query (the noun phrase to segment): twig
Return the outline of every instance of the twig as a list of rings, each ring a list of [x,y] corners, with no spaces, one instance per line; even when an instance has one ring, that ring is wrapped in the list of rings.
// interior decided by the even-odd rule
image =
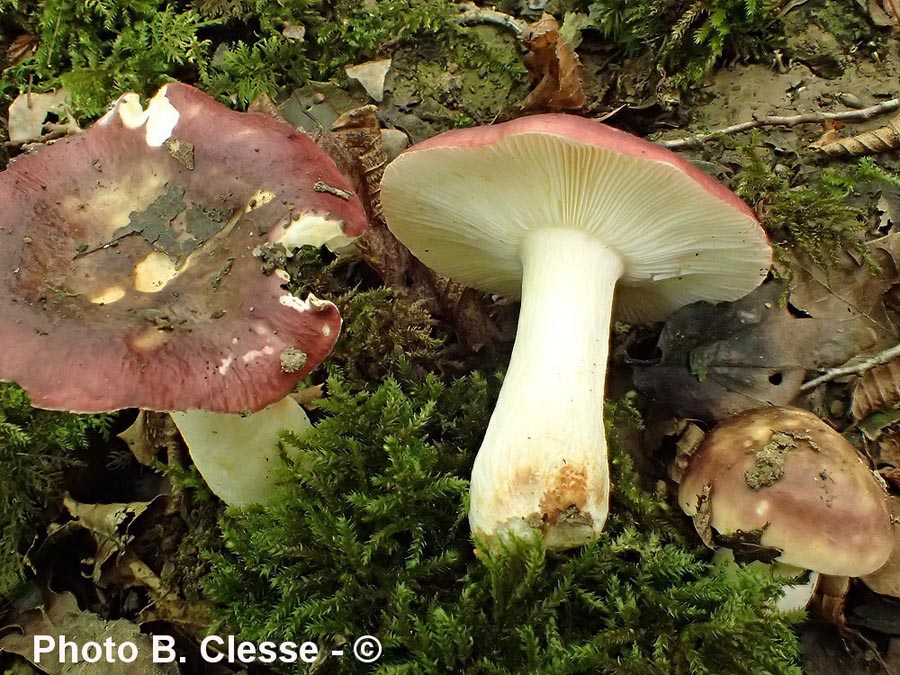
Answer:
[[[769,116],[730,126],[713,132],[688,136],[680,139],[661,141],[657,144],[672,150],[678,150],[697,146],[714,137],[722,135],[731,135],[766,126],[780,126],[791,127],[801,124],[817,123],[825,120],[858,122],[867,120],[880,115],[890,113],[900,109],[900,98],[894,98],[866,108],[840,111],[835,113],[821,112],[813,112],[792,116]]]
[[[804,383],[801,387],[801,391],[808,391],[825,382],[833,380],[846,375],[852,375],[861,373],[883,364],[900,355],[900,343],[890,348],[872,356],[854,365],[837,368],[832,369],[817,377]]]
[[[527,22],[518,19],[512,16],[496,10],[482,8],[471,2],[459,4],[460,14],[456,22],[463,26],[478,24],[491,24],[506,28],[514,32],[517,36],[521,36],[527,27]]]

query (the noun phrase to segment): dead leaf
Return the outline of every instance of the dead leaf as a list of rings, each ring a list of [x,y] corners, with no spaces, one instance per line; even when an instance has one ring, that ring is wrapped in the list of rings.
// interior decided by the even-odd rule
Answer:
[[[178,675],[179,671],[177,664],[152,663],[153,652],[151,639],[142,633],[137,625],[123,619],[107,621],[94,613],[80,610],[74,595],[68,592],[57,595],[48,590],[45,604],[42,608],[13,614],[7,618],[7,625],[1,629],[0,649],[20,655],[50,675]],[[134,662],[126,663],[116,658],[115,662],[108,662],[103,658],[97,663],[80,662],[76,663],[60,663],[58,650],[40,656],[40,664],[34,653],[34,638],[39,635],[52,637],[58,641],[62,636],[79,646],[94,641],[102,644],[109,637],[117,646],[129,641],[136,646],[137,657]]]
[[[852,395],[851,411],[855,420],[862,420],[873,413],[882,412],[900,405],[900,359],[896,359],[865,372],[855,383]]]
[[[345,67],[345,71],[348,77],[356,80],[360,83],[371,98],[379,103],[383,101],[387,76],[392,64],[392,58],[371,61],[357,65]]]
[[[876,26],[883,27],[893,27],[895,31],[900,30],[900,1],[896,0],[868,0],[867,5],[867,10],[872,21]]]
[[[828,131],[817,141],[809,145],[810,148],[833,157],[847,156],[858,157],[881,153],[900,148],[900,115],[890,120],[884,126],[848,137],[843,137],[836,131],[832,130]]]
[[[335,120],[330,136],[319,134],[315,139],[325,149],[334,141],[339,146],[328,152],[354,185],[363,202],[369,218],[370,228],[356,242],[362,257],[378,273],[385,285],[400,293],[406,293],[411,301],[424,299],[431,314],[446,314],[455,327],[462,342],[472,349],[498,341],[502,335],[490,315],[484,295],[438,275],[420,263],[390,232],[382,214],[380,198],[380,184],[386,162],[381,132],[376,113],[378,108],[370,105],[348,111]]]
[[[676,483],[680,483],[692,456],[699,446],[706,434],[700,427],[688,420],[678,420],[674,432],[679,436],[676,445],[676,451],[674,460],[669,466],[668,472],[671,479]]]
[[[302,24],[295,24],[285,21],[283,30],[282,31],[282,35],[286,38],[290,40],[301,42],[304,40],[306,32],[306,27]]]
[[[635,386],[639,391],[664,404],[680,417],[719,420],[747,409],[764,405],[786,405],[799,393],[806,371],[837,360],[845,360],[857,353],[833,342],[832,323],[793,316],[781,303],[784,293],[783,282],[768,282],[737,302],[717,304],[695,303],[681,309],[668,319],[658,342],[661,357],[653,362],[633,360]]]
[[[53,92],[43,93],[29,93],[19,94],[9,107],[8,133],[10,142],[18,144],[26,143],[40,140],[43,134],[45,121],[50,113],[64,115],[70,99],[69,92],[64,89],[60,89]]]
[[[842,351],[846,360],[896,343],[897,330],[884,303],[883,295],[896,281],[900,271],[900,231],[869,242],[868,247],[882,272],[876,274],[845,252],[841,252],[838,266],[826,270],[795,254],[789,263],[793,278],[790,300],[791,304],[811,317],[828,322],[832,327],[831,341],[835,348],[830,364],[819,365],[842,365],[837,359]]]
[[[89,531],[94,539],[97,547],[93,559],[92,579],[99,585],[102,579],[104,566],[115,556],[123,554],[134,539],[131,528],[136,521],[150,506],[151,502],[118,503],[110,504],[87,504],[77,502],[67,495],[64,499],[64,506],[74,519],[74,523],[67,523],[68,527],[80,527]]]
[[[154,461],[161,450],[168,447],[171,424],[168,414],[148,411],[139,411],[137,417],[130,427],[116,435],[126,443],[138,462],[146,466],[152,466]]]
[[[329,129],[340,115],[363,105],[367,102],[362,96],[355,96],[331,83],[310,81],[307,85],[293,91],[290,97],[279,106],[280,112],[289,123],[296,128],[308,131],[320,131]]]
[[[545,12],[539,20],[528,27],[522,37],[523,45],[532,52],[525,58],[525,64],[537,84],[521,105],[523,110],[547,110],[551,111],[578,110],[586,104],[586,98],[583,87],[583,71],[581,63],[573,48],[560,34],[559,24],[552,15]]]
[[[14,38],[5,52],[5,67],[8,68],[16,65],[35,54],[40,43],[39,38],[31,34],[25,33]]]

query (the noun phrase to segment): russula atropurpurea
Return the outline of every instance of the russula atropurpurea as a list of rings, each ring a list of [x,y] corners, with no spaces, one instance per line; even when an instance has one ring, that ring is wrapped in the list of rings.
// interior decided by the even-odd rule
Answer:
[[[284,289],[285,272],[276,263],[301,245],[344,245],[367,227],[363,207],[331,160],[306,136],[266,115],[234,112],[193,87],[177,83],[163,86],[143,109],[136,94],[125,94],[88,130],[16,158],[0,176],[0,314],[0,377],[22,385],[36,407],[83,412],[108,411],[131,407],[162,411],[193,410],[233,413],[257,411],[286,396],[330,351],[341,327],[337,307],[314,297],[299,299]]]
[[[633,136],[578,116],[551,114],[523,118],[502,124],[447,132],[408,149],[387,166],[382,183],[382,201],[389,228],[422,262],[444,275],[482,290],[521,300],[518,333],[506,377],[472,473],[470,522],[475,535],[486,544],[505,534],[540,530],[550,548],[574,547],[598,536],[608,514],[609,482],[603,419],[603,398],[614,290],[617,316],[626,321],[659,320],[682,305],[701,300],[714,302],[739,298],[761,283],[771,263],[768,240],[750,209],[722,185],[673,153]]]
[[[851,443],[815,415],[799,408],[766,407],[749,410],[724,421],[710,431],[690,458],[679,487],[679,503],[708,545],[727,547],[746,552],[759,551],[761,555],[782,564],[831,575],[856,577],[875,571],[886,562],[894,546],[893,526],[887,491]]]

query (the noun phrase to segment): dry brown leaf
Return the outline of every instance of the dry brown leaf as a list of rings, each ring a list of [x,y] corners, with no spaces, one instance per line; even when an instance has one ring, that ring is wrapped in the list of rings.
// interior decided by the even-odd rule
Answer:
[[[524,110],[544,110],[555,111],[580,109],[587,103],[583,87],[583,69],[577,54],[568,42],[559,35],[560,26],[552,15],[545,12],[538,21],[530,25],[522,35],[522,42],[531,52],[525,59],[525,64],[537,84],[522,104]]]
[[[377,107],[369,105],[343,113],[334,123],[331,134],[319,134],[315,139],[336,161],[344,174],[350,178],[366,209],[370,224],[368,230],[356,242],[362,257],[377,272],[385,284],[399,293],[412,291],[414,299],[424,299],[430,312],[448,315],[462,341],[472,350],[500,339],[501,334],[491,318],[483,295],[440,276],[420,263],[391,233],[383,217],[380,198],[380,184],[386,162],[382,136],[377,117]],[[327,149],[329,143],[336,143],[336,148]]]
[[[39,37],[26,33],[20,35],[13,39],[6,51],[4,62],[6,68],[14,66],[32,56],[36,51],[40,43]]]
[[[826,131],[819,140],[811,144],[810,148],[833,157],[847,156],[858,157],[885,152],[895,149],[900,148],[900,115],[889,120],[887,124],[874,130],[864,132],[848,137],[841,137],[839,133],[833,130]]]
[[[74,595],[67,592],[58,595],[48,591],[44,607],[12,614],[7,620],[7,625],[0,629],[0,650],[20,655],[50,675],[177,675],[180,671],[176,664],[152,663],[153,651],[150,638],[142,633],[136,624],[123,619],[107,621],[94,613],[80,610]],[[48,636],[57,641],[63,636],[77,645],[84,645],[89,642],[103,643],[109,637],[116,646],[130,641],[136,645],[137,657],[134,662],[126,663],[116,658],[114,663],[103,659],[96,663],[81,661],[77,663],[62,663],[58,660],[59,650],[41,655],[40,663],[35,663],[34,642],[36,636]]]
[[[359,82],[371,98],[379,103],[383,101],[387,77],[392,64],[392,59],[388,58],[345,67],[345,71],[348,77]]]
[[[851,412],[856,420],[861,420],[873,413],[886,410],[900,405],[900,358],[876,367],[864,373],[855,383],[852,397]]]
[[[140,463],[146,466],[152,466],[159,452],[168,445],[170,436],[171,422],[168,414],[149,411],[139,411],[136,420],[127,428],[116,436],[126,443],[134,456]]]
[[[736,302],[719,304],[695,303],[679,310],[669,318],[658,342],[661,357],[652,363],[633,361],[635,387],[682,417],[718,420],[747,409],[764,405],[787,405],[799,392],[807,370],[844,361],[857,354],[855,344],[844,344],[840,335],[835,335],[831,321],[795,317],[781,303],[784,291],[783,283],[770,281]]]
[[[884,303],[883,295],[896,281],[900,272],[900,231],[870,242],[868,246],[874,259],[882,269],[876,274],[845,252],[841,254],[838,265],[827,271],[805,259],[795,256],[789,265],[794,279],[789,302],[813,318],[828,322],[831,327],[829,339],[835,348],[835,357],[847,352],[845,359],[876,351],[896,343],[897,330]],[[837,361],[833,362],[825,365],[841,365]]]
[[[893,27],[895,31],[900,30],[900,0],[868,0],[867,9],[872,22],[877,26],[884,27]]]

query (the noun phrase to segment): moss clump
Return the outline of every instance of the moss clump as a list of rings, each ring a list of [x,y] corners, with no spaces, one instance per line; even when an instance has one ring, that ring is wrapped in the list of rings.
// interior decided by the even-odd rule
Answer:
[[[449,0],[382,0],[374,3],[340,2],[326,6],[312,0],[286,3],[275,0],[196,0],[192,4],[161,0],[0,0],[0,48],[23,33],[37,37],[37,51],[5,71],[0,79],[0,103],[27,89],[39,91],[62,86],[71,92],[73,111],[77,117],[97,117],[115,96],[129,90],[146,95],[171,78],[196,84],[211,93],[244,107],[260,93],[275,95],[281,90],[337,76],[344,65],[362,62],[409,44],[436,56],[439,62],[452,60],[472,69],[524,75],[524,70],[515,55],[496,50],[476,33],[456,25],[457,5]],[[295,37],[302,28],[303,39]]]
[[[671,85],[682,89],[701,82],[719,62],[727,58],[759,59],[770,53],[782,39],[781,26],[776,16],[779,5],[761,0],[631,0],[598,0],[588,5],[589,16],[595,28],[612,41],[623,55],[630,57],[649,54],[658,71]]]
[[[106,432],[111,422],[110,415],[81,415],[32,409],[27,393],[14,385],[0,382],[0,598],[8,596],[23,580],[22,551],[32,540],[36,532],[48,522],[47,506],[62,499],[58,489],[60,471],[78,462],[79,453],[87,447],[89,431]]]
[[[843,251],[850,250],[874,267],[874,262],[862,236],[868,226],[867,211],[851,204],[847,201],[858,185],[868,182],[897,184],[898,178],[880,168],[869,158],[861,160],[856,167],[846,170],[824,169],[807,184],[799,183],[795,175],[789,170],[779,173],[769,166],[756,149],[755,143],[738,149],[744,159],[743,168],[732,180],[732,189],[754,207],[774,244],[776,261],[784,263],[788,260],[787,249],[795,248],[819,266],[827,268],[837,264]]]
[[[547,553],[539,540],[516,542],[500,552],[474,554],[466,520],[467,477],[497,387],[483,376],[472,374],[445,385],[433,377],[401,384],[391,379],[372,393],[354,393],[333,377],[323,408],[326,416],[308,436],[286,439],[299,452],[286,468],[285,487],[273,504],[226,515],[222,521],[224,548],[211,554],[213,570],[205,585],[225,628],[253,641],[311,639],[330,650],[363,634],[377,635],[385,646],[378,673],[796,673],[797,644],[789,617],[775,613],[776,584],[743,568],[732,580],[723,579],[679,534],[665,505],[641,490],[627,455],[622,452],[610,427],[616,490],[612,515],[602,539],[566,556]],[[371,672],[373,667],[331,657],[322,664],[323,672]],[[281,666],[287,672],[301,672],[296,666]]]

